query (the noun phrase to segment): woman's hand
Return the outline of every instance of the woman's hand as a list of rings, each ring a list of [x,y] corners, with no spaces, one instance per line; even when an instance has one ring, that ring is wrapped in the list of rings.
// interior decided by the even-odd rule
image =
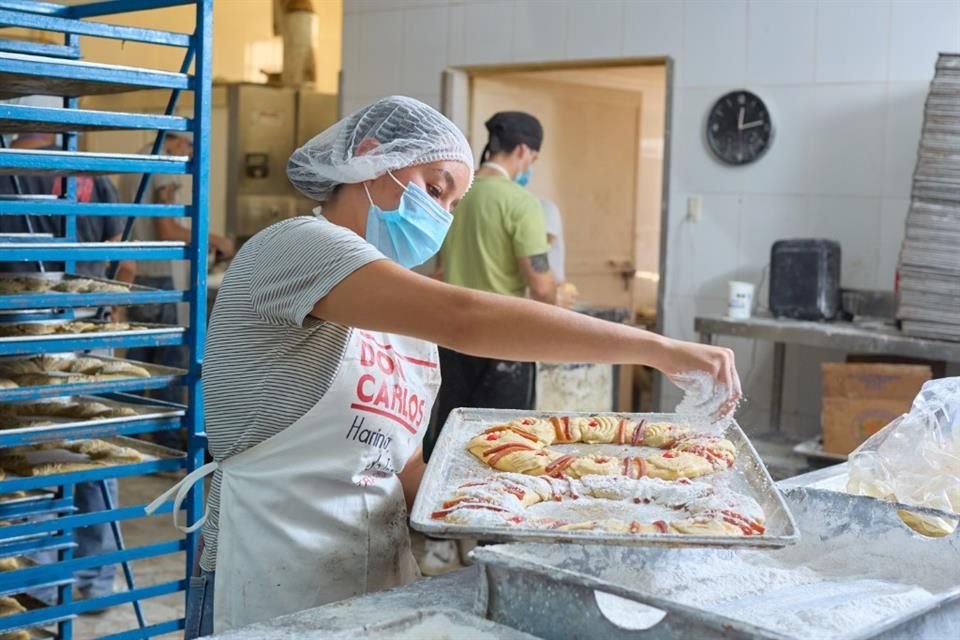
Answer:
[[[704,403],[719,404],[718,418],[731,414],[742,395],[741,385],[736,368],[734,353],[730,349],[669,339],[663,339],[662,352],[652,365],[665,374],[672,382],[685,391],[695,393],[703,398]],[[696,374],[706,374],[713,382],[713,389],[702,389],[704,376]]]

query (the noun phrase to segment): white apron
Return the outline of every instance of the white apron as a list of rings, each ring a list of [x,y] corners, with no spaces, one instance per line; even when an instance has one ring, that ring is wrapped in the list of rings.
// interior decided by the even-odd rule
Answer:
[[[217,467],[222,473],[214,603],[214,628],[217,632],[374,591],[408,583],[419,575],[410,547],[406,508],[401,485],[396,475],[421,443],[440,382],[436,345],[409,338],[354,329],[349,338],[340,370],[324,397],[295,423],[267,440],[235,456],[198,469],[150,505],[155,509],[177,491],[175,518],[189,486]]]

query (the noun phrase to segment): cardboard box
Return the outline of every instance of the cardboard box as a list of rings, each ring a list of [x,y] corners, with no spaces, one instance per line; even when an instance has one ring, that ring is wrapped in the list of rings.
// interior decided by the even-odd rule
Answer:
[[[859,364],[823,363],[822,370],[823,405],[821,419],[825,452],[847,454],[898,416],[908,411],[914,399],[925,382],[932,378],[930,366],[890,364]]]

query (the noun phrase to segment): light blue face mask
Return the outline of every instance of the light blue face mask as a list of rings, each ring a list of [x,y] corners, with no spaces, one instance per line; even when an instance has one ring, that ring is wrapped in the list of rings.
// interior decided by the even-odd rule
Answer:
[[[452,222],[452,215],[440,206],[423,188],[412,182],[405,186],[391,173],[387,172],[394,181],[404,189],[397,210],[386,211],[375,205],[366,184],[364,186],[370,202],[366,231],[366,239],[387,257],[406,268],[412,268],[421,265],[438,252]]]
[[[531,164],[525,171],[517,175],[515,179],[516,183],[525,188],[528,185],[533,173],[533,167]]]

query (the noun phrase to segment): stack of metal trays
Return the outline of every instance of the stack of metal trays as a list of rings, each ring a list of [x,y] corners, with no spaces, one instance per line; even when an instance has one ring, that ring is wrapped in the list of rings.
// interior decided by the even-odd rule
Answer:
[[[785,498],[801,529],[800,543],[783,549],[707,549],[639,548],[556,545],[509,545],[478,548],[473,554],[483,570],[476,613],[534,635],[558,640],[593,637],[617,640],[632,638],[743,638],[773,640],[856,640],[870,638],[925,640],[960,637],[960,533],[929,539],[912,532],[898,517],[896,506],[875,499],[807,488],[787,489]]]
[[[903,333],[920,337],[960,341],[960,300],[957,283],[960,278],[960,254],[956,249],[960,244],[960,54],[940,54],[926,104],[925,115],[904,240],[900,256],[900,298],[897,317],[903,322]]]
[[[520,523],[479,524],[453,523],[432,517],[450,497],[451,491],[462,484],[491,478],[501,473],[478,461],[466,450],[467,442],[488,427],[504,424],[530,416],[587,416],[573,412],[539,412],[485,409],[458,409],[450,414],[432,455],[411,514],[411,526],[429,536],[448,538],[470,538],[488,541],[543,542],[563,542],[597,545],[743,546],[780,547],[797,542],[797,533],[795,524],[770,476],[747,437],[734,421],[724,427],[721,434],[736,446],[736,462],[734,468],[698,477],[695,481],[706,483],[717,489],[727,489],[756,500],[765,515],[765,531],[761,534],[735,536],[671,533],[618,533],[605,531],[548,529],[535,527],[526,519]],[[547,501],[529,508],[531,517],[547,515],[570,521],[615,519],[649,522],[677,518],[661,506],[633,501],[579,499],[560,502]],[[616,457],[646,455],[650,448],[626,445],[577,443],[551,445],[564,454],[612,456]],[[686,423],[695,431],[706,431],[713,428],[705,421],[701,424],[688,417],[671,414],[608,414],[626,418],[632,421]]]

